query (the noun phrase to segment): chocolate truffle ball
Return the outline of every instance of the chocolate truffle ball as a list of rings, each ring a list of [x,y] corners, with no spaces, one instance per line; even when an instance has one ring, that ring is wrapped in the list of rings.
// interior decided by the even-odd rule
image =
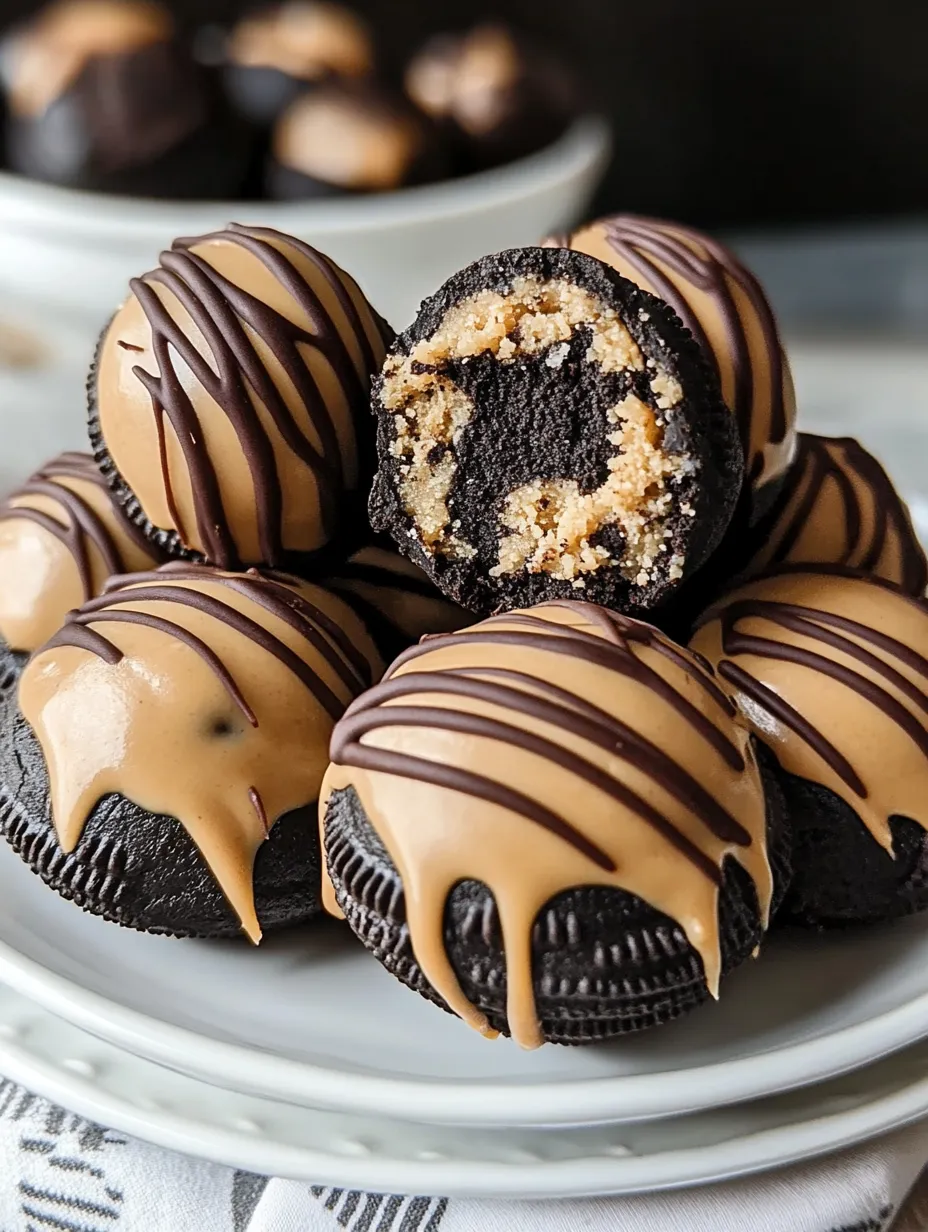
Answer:
[[[756,277],[723,245],[710,236],[678,223],[620,214],[595,221],[570,234],[551,238],[548,243],[569,247],[600,259],[646,290],[668,302],[697,341],[718,373],[724,398],[737,420],[744,452],[749,501],[748,516],[755,520],[772,503],[784,481],[796,451],[795,396],[789,365],[783,349],[773,311]]]
[[[98,461],[131,516],[157,546],[174,555],[202,558],[221,566],[302,564],[322,548],[350,543],[361,522],[374,449],[368,404],[370,376],[381,365],[390,331],[348,274],[309,245],[271,229],[233,225],[221,232],[175,242],[154,270],[131,282],[131,295],[118,310],[103,335],[89,385],[91,435]]]
[[[153,573],[133,575],[71,614],[61,631],[32,657],[22,676],[19,691],[0,702],[0,826],[26,862],[56,890],[85,909],[132,928],[185,936],[245,935],[257,943],[264,929],[302,921],[319,909],[320,847],[314,807],[327,761],[329,733],[349,702],[379,676],[382,665],[361,623],[341,600],[320,588],[283,575],[235,574],[177,562]]]
[[[256,125],[270,126],[287,105],[310,85],[333,77],[355,79],[371,74],[374,66],[374,54],[370,35],[364,23],[351,11],[335,4],[294,0],[280,5],[260,9],[245,16],[233,28],[227,46],[223,75],[229,98],[238,112]]]
[[[280,116],[272,135],[266,187],[271,198],[298,199],[354,193],[384,192],[440,178],[445,166],[435,131],[409,107],[382,89],[371,87],[358,88],[330,85],[302,94]]]
[[[895,583],[912,595],[924,595],[928,581],[928,564],[907,509],[881,464],[853,438],[832,438],[804,433],[799,435],[798,454],[781,495],[767,517],[752,530],[747,543],[749,559],[742,575],[751,577],[775,565],[798,563],[848,566]]]
[[[477,170],[514,160],[545,146],[562,134],[576,108],[572,87],[564,68],[524,42],[503,26],[485,23],[462,35],[441,35],[429,41],[408,65],[405,77],[406,93],[419,109],[453,136],[460,155],[462,171]]]
[[[62,625],[68,612],[100,594],[111,576],[154,568],[163,558],[117,503],[90,455],[68,452],[45,465],[0,505],[0,637],[11,651],[31,652],[48,640]]]
[[[527,247],[480,259],[453,277],[423,305],[414,324],[395,341],[374,391],[379,466],[368,505],[374,530],[383,531],[454,600],[480,616],[549,599],[584,597],[621,611],[640,612],[656,609],[711,553],[725,533],[741,487],[743,463],[736,427],[700,349],[666,305],[591,257],[566,250]]]
[[[388,541],[363,547],[335,569],[325,581],[325,586],[342,597],[361,618],[385,659],[391,659],[424,636],[455,631],[469,623],[471,618],[463,608],[445,598],[424,572],[400,554]]]
[[[380,684],[358,698],[335,727],[321,798],[329,883],[323,887],[327,908],[343,915],[377,959],[404,983],[485,1033],[504,1031],[526,1048],[550,1041],[577,1045],[660,1024],[717,995],[721,977],[754,951],[789,876],[788,846],[777,785],[758,764],[750,735],[706,667],[651,627],[585,603],[559,602],[494,617],[457,634],[429,639],[400,656]]]
[[[14,171],[67,186],[148,196],[189,197],[230,195],[242,181],[245,160],[232,132],[216,113],[206,76],[176,38],[168,10],[148,0],[58,0],[8,39],[5,58],[5,81],[8,103],[8,158]]]
[[[928,908],[928,605],[891,584],[835,567],[825,572],[798,567],[748,582],[709,611],[690,645],[716,668],[719,682],[730,691],[748,725],[777,758],[794,838],[795,879],[783,907],[783,917],[801,924],[819,926],[882,921]]]

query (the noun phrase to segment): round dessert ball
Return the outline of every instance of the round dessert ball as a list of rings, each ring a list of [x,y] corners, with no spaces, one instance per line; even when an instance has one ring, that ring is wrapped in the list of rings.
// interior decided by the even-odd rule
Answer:
[[[429,40],[410,62],[405,73],[405,91],[415,105],[448,133],[458,150],[461,171],[474,171],[511,161],[541,148],[560,137],[576,110],[573,85],[563,66],[531,46],[501,24],[482,24],[461,35],[443,34]]]
[[[233,27],[226,47],[223,77],[228,95],[237,112],[254,124],[269,127],[292,100],[310,85],[333,78],[359,79],[373,73],[374,51],[368,27],[356,14],[340,5],[302,0],[287,3],[260,8],[247,14]]]
[[[9,166],[25,175],[71,187],[161,197],[218,197],[235,194],[244,179],[246,157],[234,131],[216,109],[208,78],[177,39],[169,10],[150,0],[59,0],[43,9],[6,41],[4,75],[9,115],[7,139]]]
[[[798,454],[779,498],[767,516],[750,533],[747,540],[748,561],[743,573],[748,577],[782,564],[820,564],[848,566],[897,584],[912,595],[924,595],[928,581],[928,563],[912,523],[910,513],[881,464],[855,440],[800,433],[798,439]]]
[[[745,584],[707,613],[690,646],[709,660],[753,731],[777,758],[794,839],[795,875],[781,914],[784,919],[810,927],[879,922],[928,908],[928,629],[928,605],[889,583],[838,568],[817,572],[798,566]]]
[[[160,550],[234,569],[253,564],[302,566],[322,549],[351,541],[363,519],[363,502],[372,468],[373,436],[368,403],[371,374],[380,367],[391,332],[347,273],[308,244],[270,229],[232,225],[222,232],[175,242],[156,269],[130,282],[131,293],[103,333],[89,383],[90,434],[98,461],[130,516]]]
[[[41,468],[0,505],[0,638],[11,652],[33,652],[59,630],[68,612],[101,593],[111,576],[152,569],[164,559],[118,506],[90,454],[64,453]]]
[[[336,726],[320,800],[327,871],[323,901],[347,922],[380,962],[403,983],[484,1033],[503,1032],[528,1049],[544,1041],[584,1044],[670,1021],[718,993],[720,978],[754,951],[789,876],[788,845],[777,784],[756,758],[752,739],[707,668],[652,627],[589,604],[563,601],[494,617],[459,633],[428,639],[397,658],[382,683],[360,697]]]
[[[299,199],[354,193],[384,192],[440,178],[446,169],[436,132],[408,106],[384,90],[370,86],[360,88],[332,84],[302,94],[281,114],[272,135],[266,187],[270,198]]]
[[[757,279],[729,249],[708,235],[679,223],[621,214],[594,221],[569,234],[546,241],[574,249],[603,260],[639,286],[666,301],[700,345],[717,372],[725,401],[737,419],[744,453],[749,517],[755,519],[768,508],[783,484],[796,450],[796,409],[793,382],[773,311]]]
[[[346,601],[361,619],[385,660],[389,660],[424,636],[455,631],[469,624],[471,617],[461,607],[445,598],[424,572],[404,557],[387,541],[364,546],[336,568],[323,584]]]
[[[8,691],[0,704],[0,824],[13,847],[50,886],[88,911],[135,929],[181,936],[247,936],[256,943],[264,930],[305,920],[319,908],[320,852],[315,810],[332,728],[349,702],[378,677],[383,664],[359,620],[341,600],[321,588],[284,575],[236,574],[178,562],[122,580],[69,616],[63,628],[28,662],[17,693]]]
[[[572,251],[527,247],[483,258],[451,278],[422,308],[414,324],[396,340],[375,386],[379,467],[369,505],[373,529],[383,531],[456,602],[480,615],[555,598],[584,598],[631,613],[652,610],[705,561],[722,538],[737,501],[744,469],[737,431],[701,351],[667,306],[595,259]]]

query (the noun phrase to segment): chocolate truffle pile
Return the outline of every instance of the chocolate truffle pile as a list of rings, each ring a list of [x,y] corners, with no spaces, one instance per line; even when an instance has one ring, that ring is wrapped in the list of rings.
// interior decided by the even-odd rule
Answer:
[[[391,82],[367,24],[347,7],[324,0],[291,0],[254,7],[226,31],[181,29],[161,0],[53,0],[6,37],[2,73],[7,115],[7,162],[15,172],[67,186],[148,197],[293,199],[386,191],[483,170],[527,155],[560,138],[577,111],[574,88],[562,66],[501,25],[481,25],[462,35],[435,39],[410,54],[405,70]]]
[[[398,980],[487,1035],[509,1034],[521,1045],[590,1043],[669,1022],[715,996],[778,920],[814,929],[891,920],[928,907],[928,566],[905,506],[878,462],[854,441],[798,433],[789,365],[764,291],[732,254],[709,237],[676,224],[616,215],[540,245],[484,257],[446,282],[397,338],[344,270],[302,241],[262,227],[237,227],[176,243],[132,287],[101,336],[88,381],[91,455],[64,455],[38,472],[0,507],[0,827],[24,860],[60,895],[125,926],[184,937],[248,936],[333,913]]]

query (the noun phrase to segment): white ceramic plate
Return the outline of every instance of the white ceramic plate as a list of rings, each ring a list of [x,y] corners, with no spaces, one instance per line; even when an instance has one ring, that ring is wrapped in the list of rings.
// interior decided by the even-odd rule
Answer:
[[[828,1084],[768,1100],[662,1122],[565,1130],[461,1129],[323,1112],[232,1093],[165,1071],[82,1032],[10,990],[0,986],[0,1070],[26,1086],[91,1119],[157,1145],[251,1171],[347,1188],[437,1195],[545,1198],[624,1194],[717,1181],[794,1162],[844,1147],[912,1121],[928,1111],[928,1045],[923,1045]]]
[[[255,953],[240,945],[201,945],[137,936],[88,917],[41,886],[5,849],[0,852],[0,977],[71,1021],[148,1058],[230,1087],[336,1109],[440,1122],[505,1125],[624,1121],[677,1113],[761,1096],[842,1072],[912,1042],[928,1030],[928,917],[888,930],[825,939],[780,939],[726,984],[722,1002],[655,1034],[595,1049],[547,1048],[528,1056],[501,1040],[490,1045],[399,986],[339,929],[326,926],[274,941]],[[928,364],[920,350],[802,345],[792,349],[805,426],[824,431],[855,433],[878,451],[909,491],[918,491],[928,442]],[[33,438],[23,420],[8,442],[13,454]]]
[[[870,1061],[921,1038],[928,1021],[928,915],[894,927],[820,938],[803,935],[777,938],[726,983],[722,1000],[667,1028],[625,1041],[578,1050],[551,1046],[526,1054],[505,1039],[490,1043],[402,987],[367,954],[343,925],[326,921],[267,941],[258,951],[243,942],[200,943],[141,935],[106,923],[52,894],[9,849],[0,850],[0,980],[80,1027],[150,1060],[232,1089],[335,1110],[442,1123],[534,1126],[627,1121],[709,1108],[813,1083]]]

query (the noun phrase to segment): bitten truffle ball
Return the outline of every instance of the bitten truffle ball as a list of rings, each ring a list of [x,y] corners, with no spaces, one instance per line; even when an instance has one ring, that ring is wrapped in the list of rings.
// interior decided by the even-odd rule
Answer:
[[[566,250],[529,248],[486,257],[461,271],[424,304],[413,326],[397,339],[374,390],[379,464],[370,501],[371,524],[383,531],[451,597],[479,615],[558,597],[589,599],[620,610],[643,611],[656,607],[710,554],[725,532],[740,491],[743,468],[736,427],[699,348],[664,304],[591,257]]]

